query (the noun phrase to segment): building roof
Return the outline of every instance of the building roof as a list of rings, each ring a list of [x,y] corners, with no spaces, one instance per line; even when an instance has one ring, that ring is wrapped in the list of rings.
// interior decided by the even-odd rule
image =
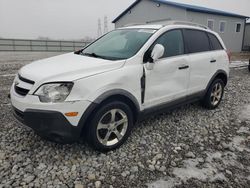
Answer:
[[[190,5],[181,3],[172,2],[167,0],[150,0],[157,3],[160,3],[176,7],[188,10],[189,11],[204,13],[220,15],[225,16],[234,17],[243,18],[247,18],[249,17],[245,16],[228,12],[223,11],[209,8],[194,5]],[[111,22],[114,23],[116,22],[128,12],[139,3],[141,2],[141,0],[137,0],[131,5],[123,12],[116,18]]]

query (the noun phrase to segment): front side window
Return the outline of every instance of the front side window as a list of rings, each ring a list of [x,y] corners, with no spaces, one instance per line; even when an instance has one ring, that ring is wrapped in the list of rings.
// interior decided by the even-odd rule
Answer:
[[[208,22],[207,26],[208,26],[209,29],[214,30],[214,21],[209,19]]]
[[[224,33],[226,28],[226,22],[222,21],[220,23],[220,27],[219,28],[221,33]]]
[[[236,31],[238,34],[241,30],[241,25],[242,24],[238,23],[236,25]]]
[[[208,37],[206,33],[202,31],[196,30],[186,29],[184,33],[186,43],[187,43],[189,53],[194,53],[210,51],[210,46]]]
[[[118,60],[127,59],[135,55],[147,41],[156,31],[157,30],[149,29],[119,29],[121,30],[116,30],[111,32],[107,34],[90,45],[81,51],[82,56],[83,55],[106,59],[111,60]]]
[[[171,30],[173,31],[169,31],[159,37],[155,42],[153,46],[156,44],[161,44],[163,45],[165,49],[164,54],[162,58],[170,57],[184,54],[184,49],[183,38],[181,30]]]

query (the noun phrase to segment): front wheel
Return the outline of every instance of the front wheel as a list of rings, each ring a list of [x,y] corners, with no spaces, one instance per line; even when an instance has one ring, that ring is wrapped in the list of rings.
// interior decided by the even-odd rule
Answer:
[[[88,141],[91,146],[95,149],[102,152],[106,152],[117,148],[123,144],[127,139],[130,134],[133,123],[133,115],[131,110],[129,106],[122,102],[118,101],[114,101],[109,103],[105,104],[98,109],[96,113],[92,117],[88,129]]]
[[[214,109],[218,107],[223,97],[225,84],[224,83],[221,79],[216,79],[210,86],[203,100],[203,106],[209,109]]]

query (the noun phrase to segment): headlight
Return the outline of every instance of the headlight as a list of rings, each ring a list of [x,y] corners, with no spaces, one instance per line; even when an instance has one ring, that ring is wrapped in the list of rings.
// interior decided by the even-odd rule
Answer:
[[[40,88],[33,94],[38,96],[41,102],[46,103],[57,103],[65,101],[65,100],[70,93],[73,86],[73,83],[69,82],[67,83],[51,83],[45,84],[41,86],[40,87]]]

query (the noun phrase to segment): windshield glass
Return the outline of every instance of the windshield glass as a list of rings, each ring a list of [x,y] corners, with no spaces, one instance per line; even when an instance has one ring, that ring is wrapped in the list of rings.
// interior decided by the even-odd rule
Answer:
[[[82,51],[82,55],[85,55],[97,58],[101,58],[111,60],[118,60],[127,59],[135,55],[146,42],[155,32],[157,30],[149,29],[123,29],[119,30],[115,30],[107,34],[93,43],[87,47]]]

